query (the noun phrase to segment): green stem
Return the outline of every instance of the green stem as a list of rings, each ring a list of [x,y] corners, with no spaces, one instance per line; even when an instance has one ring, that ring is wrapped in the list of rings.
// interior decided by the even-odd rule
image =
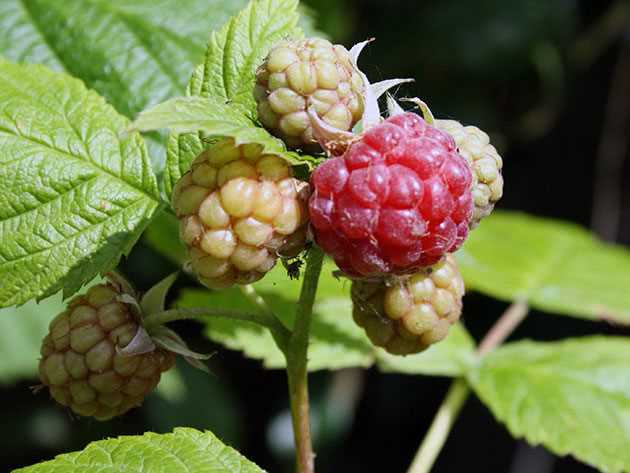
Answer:
[[[456,379],[451,385],[444,400],[435,416],[431,425],[411,465],[408,470],[408,473],[429,473],[442,448],[445,443],[450,431],[460,412],[471,390],[463,379]]]
[[[457,378],[451,385],[428,431],[423,440],[407,473],[429,473],[434,463],[443,447],[454,424],[471,390],[464,378]],[[520,300],[510,305],[484,337],[480,343],[477,352],[478,356],[482,357],[503,343],[525,318],[530,310],[527,302]]]
[[[205,321],[209,318],[225,318],[254,323],[269,328],[267,321],[261,318],[259,314],[230,309],[200,308],[179,308],[156,313],[149,316],[144,319],[144,325],[146,329],[178,320],[194,320]]]
[[[300,296],[296,310],[296,316],[293,331],[285,355],[287,362],[287,370],[290,400],[296,451],[296,465],[298,473],[314,473],[314,455],[312,445],[310,426],[307,363],[307,357],[309,337],[313,306],[323,263],[323,253],[317,246],[309,252]]]
[[[251,285],[245,285],[239,287],[244,296],[254,304],[259,309],[261,318],[270,330],[278,347],[284,352],[287,350],[291,334],[291,333],[267,304],[263,297],[259,295],[255,288]]]

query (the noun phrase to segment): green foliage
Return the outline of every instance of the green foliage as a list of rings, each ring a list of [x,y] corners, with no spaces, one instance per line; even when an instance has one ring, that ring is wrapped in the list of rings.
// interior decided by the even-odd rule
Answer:
[[[0,199],[3,203],[0,212],[0,307],[22,304],[33,298],[41,299],[62,289],[67,296],[100,273],[115,268],[120,257],[131,249],[159,205],[157,184],[148,159],[144,142],[138,134],[120,135],[128,126],[128,120],[119,115],[96,94],[88,91],[80,81],[39,66],[21,66],[2,61],[0,65],[0,128],[2,132],[0,162]]]
[[[553,343],[520,342],[508,345],[485,357],[479,369],[469,376],[475,391],[500,421],[505,423],[514,436],[523,437],[533,444],[541,444],[559,455],[571,454],[603,471],[612,473],[630,470],[630,374],[628,366],[630,355],[630,341],[624,338],[610,337],[592,337]]]
[[[151,105],[183,93],[193,68],[202,59],[209,31],[218,27],[245,4],[246,0],[187,0],[184,8],[179,0],[63,0],[3,0],[0,4],[0,54],[15,62],[41,63],[59,71],[63,71],[82,79],[88,87],[98,91],[121,113],[130,117]]]
[[[309,370],[313,371],[326,369],[331,370],[352,367],[368,367],[374,364],[389,372],[450,376],[462,375],[473,356],[474,344],[462,326],[455,326],[445,341],[420,354],[403,358],[391,356],[382,350],[373,346],[363,331],[352,321],[352,305],[349,295],[349,281],[335,278],[333,273],[336,269],[331,261],[325,261],[314,310],[309,349]],[[211,339],[232,349],[242,351],[249,357],[261,360],[267,368],[284,368],[287,363],[268,331],[256,325],[227,319],[212,319],[207,322],[206,334]],[[287,327],[292,327],[295,313],[295,302],[298,298],[301,284],[300,280],[287,280],[285,268],[277,267],[263,279],[253,285],[271,309],[275,311]],[[204,290],[185,290],[176,304],[182,307],[221,307],[251,311],[257,310],[256,306],[242,296],[238,289],[215,292]]]
[[[214,102],[237,104],[252,117],[255,116],[255,104],[253,96],[253,86],[255,79],[255,70],[275,42],[287,36],[302,36],[302,32],[298,25],[297,0],[254,0],[220,30],[212,33],[204,62],[194,70],[188,89],[188,95],[210,99]],[[203,133],[190,133],[182,135],[171,135],[168,145],[164,187],[168,195],[179,178],[188,170],[192,161],[204,148]]]
[[[263,128],[256,125],[251,119],[247,117],[243,108],[235,104],[226,104],[217,100],[214,96],[206,97],[193,96],[172,99],[141,113],[133,123],[132,128],[141,131],[151,131],[166,128],[175,133],[193,133],[198,131],[202,133],[206,139],[221,137],[232,137],[237,145],[254,143],[263,146],[263,153],[276,155],[295,165],[305,165],[313,167],[323,159],[288,151],[281,140],[274,137]],[[187,163],[183,169],[188,169],[191,163]],[[199,151],[204,147],[200,142]],[[182,169],[182,162],[178,167]]]
[[[262,469],[240,455],[233,449],[225,445],[210,432],[202,432],[187,428],[176,428],[173,433],[163,434],[146,433],[142,436],[126,436],[91,443],[82,451],[58,456],[53,460],[18,470],[15,473],[75,473],[127,471],[142,473],[157,472],[166,473],[188,471],[199,473],[226,473],[230,472],[251,473],[265,473]]]
[[[600,242],[591,234],[577,225],[510,212],[497,211],[472,232],[463,249],[458,254],[458,261],[468,289],[473,289],[503,300],[511,301],[519,299],[526,300],[531,306],[548,312],[598,320],[606,320],[626,324],[630,322],[630,252],[625,248]]]

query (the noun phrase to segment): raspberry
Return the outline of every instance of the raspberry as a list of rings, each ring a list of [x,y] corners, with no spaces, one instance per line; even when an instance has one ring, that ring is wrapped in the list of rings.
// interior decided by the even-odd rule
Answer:
[[[172,204],[179,219],[181,240],[188,246],[192,269],[198,276],[202,284],[213,289],[227,288],[235,284],[249,284],[263,277],[275,264],[278,256],[294,256],[303,248],[306,234],[306,202],[309,185],[291,177],[292,171],[289,164],[277,156],[263,154],[261,146],[255,144],[236,146],[233,140],[227,139],[217,143],[197,157],[190,171],[185,174],[175,187],[172,197]]]
[[[133,408],[141,405],[145,396],[157,386],[162,373],[173,366],[175,359],[173,354],[160,348],[147,353],[135,355],[125,355],[118,352],[117,348],[123,348],[131,342],[140,327],[131,305],[120,300],[121,291],[110,283],[93,286],[84,296],[79,296],[70,301],[66,310],[58,315],[50,324],[49,331],[42,342],[39,370],[41,380],[55,400],[80,415],[94,417],[98,420],[106,420],[123,414]]]
[[[427,124],[417,114],[405,113],[390,118],[383,123],[370,129],[340,157],[328,159],[317,168],[312,176],[313,194],[310,200],[310,215],[316,242],[334,259],[341,270],[351,277],[371,277],[389,274],[407,274],[436,263],[447,253],[457,250],[466,238],[472,213],[471,172],[464,158],[457,153],[453,139],[447,134]]]
[[[353,315],[355,322],[365,330],[372,343],[395,355],[405,355],[418,353],[446,337],[450,326],[459,320],[462,309],[462,298],[464,294],[464,284],[453,257],[449,256],[435,266],[427,268],[409,277],[398,279],[395,283],[388,285],[384,282],[354,281],[352,285]]]
[[[460,153],[468,162],[472,169],[473,185],[472,189],[474,208],[472,226],[476,226],[482,219],[491,213],[495,205],[501,198],[503,193],[502,160],[495,147],[491,145],[488,135],[477,127],[471,126],[464,126],[455,120],[435,120],[436,127],[450,134],[454,139]]]
[[[313,106],[317,114],[328,124],[339,130],[350,131],[361,118],[364,110],[363,97],[365,86],[362,78],[354,66],[349,51],[341,45],[333,45],[327,40],[315,38],[295,41],[283,41],[272,49],[268,56],[257,71],[257,83],[254,93],[258,106],[258,116],[264,127],[283,140],[291,148],[301,148],[308,151],[320,151],[319,146],[313,135],[313,131],[307,111]]]

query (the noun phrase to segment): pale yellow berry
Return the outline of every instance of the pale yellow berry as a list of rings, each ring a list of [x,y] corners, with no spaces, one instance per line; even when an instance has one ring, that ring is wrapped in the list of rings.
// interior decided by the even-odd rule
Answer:
[[[222,258],[224,259],[229,258],[237,244],[237,239],[232,231],[228,229],[221,229],[217,230],[211,230],[206,232],[200,242],[200,246],[203,251],[216,258]]]
[[[284,235],[289,235],[296,231],[302,221],[302,211],[299,202],[294,199],[284,198],[282,202],[281,212],[274,218],[273,225],[277,233]]]
[[[264,263],[269,253],[265,248],[258,248],[243,244],[238,244],[230,258],[230,262],[239,270],[245,272],[253,270]]]
[[[394,320],[402,318],[412,307],[412,300],[410,295],[406,288],[401,284],[386,291],[384,299],[384,308],[388,317]]]
[[[270,240],[273,234],[274,228],[270,225],[260,221],[252,217],[241,219],[234,224],[234,230],[240,241],[241,241],[249,245],[258,247],[263,245]]]
[[[270,94],[268,99],[273,111],[278,114],[288,114],[305,110],[306,106],[306,102],[303,96],[287,88],[280,88]]]
[[[256,180],[244,178],[236,178],[226,183],[220,190],[221,202],[226,212],[233,217],[244,217],[250,214],[254,205],[257,196],[258,184]]]
[[[282,132],[289,136],[299,136],[309,127],[310,123],[310,119],[306,112],[295,112],[284,116],[280,119],[279,123],[279,127]]]
[[[263,181],[260,185],[257,199],[252,210],[252,214],[254,217],[263,221],[271,221],[279,214],[282,209],[282,197],[275,183]]]
[[[201,205],[198,214],[201,221],[207,226],[211,228],[226,228],[230,223],[230,216],[224,208],[220,198],[219,193],[215,192],[210,195]]]

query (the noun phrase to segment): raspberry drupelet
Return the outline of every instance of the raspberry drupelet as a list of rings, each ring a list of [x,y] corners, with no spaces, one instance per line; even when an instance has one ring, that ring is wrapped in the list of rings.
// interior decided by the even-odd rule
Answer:
[[[458,249],[467,236],[473,211],[471,171],[465,159],[458,153],[453,138],[448,134],[428,124],[416,114],[404,113],[392,117],[368,130],[361,138],[349,147],[343,156],[329,159],[317,168],[312,176],[313,193],[309,203],[312,228],[316,241],[335,261],[341,270],[351,277],[370,277],[413,273],[421,268],[435,264],[445,255]]]

